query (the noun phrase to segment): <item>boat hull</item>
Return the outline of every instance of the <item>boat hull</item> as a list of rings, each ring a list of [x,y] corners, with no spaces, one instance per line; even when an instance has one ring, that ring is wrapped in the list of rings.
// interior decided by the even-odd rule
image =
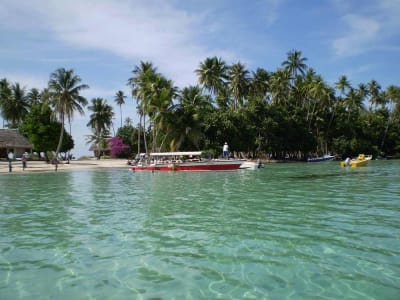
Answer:
[[[372,158],[372,156],[368,155],[370,156],[359,155],[359,157],[355,159],[353,159],[348,162],[344,161],[340,162],[341,167],[351,167],[353,168],[358,167],[362,167],[367,166],[369,162]]]
[[[242,161],[244,162],[240,165],[239,169],[255,170],[259,169],[263,167],[263,164],[261,162],[257,161]]]
[[[162,164],[144,165],[132,166],[131,169],[133,171],[226,171],[239,169],[243,161],[233,160],[211,160],[209,161],[185,162],[178,163]]]
[[[356,167],[363,167],[368,165],[369,160],[365,160],[361,161],[351,161],[348,165],[344,162],[341,162],[341,166],[343,167],[347,167],[347,166],[355,168]]]
[[[307,162],[312,162],[310,163],[317,162],[323,162],[332,161],[334,158],[334,156],[326,155],[327,156],[313,158],[309,158],[308,157]]]

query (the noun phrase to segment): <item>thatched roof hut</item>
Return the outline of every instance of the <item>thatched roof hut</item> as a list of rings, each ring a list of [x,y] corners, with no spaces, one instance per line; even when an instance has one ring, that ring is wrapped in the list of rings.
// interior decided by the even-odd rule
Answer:
[[[15,157],[20,157],[23,153],[28,152],[32,152],[33,146],[29,141],[29,140],[22,135],[15,129],[0,129],[0,158],[7,158],[9,152],[13,152]]]

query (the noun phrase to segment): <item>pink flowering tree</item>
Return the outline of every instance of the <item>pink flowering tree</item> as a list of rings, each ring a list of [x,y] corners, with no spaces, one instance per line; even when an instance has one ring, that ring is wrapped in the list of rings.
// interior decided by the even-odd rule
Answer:
[[[122,139],[121,139],[117,137],[113,137],[108,140],[108,143],[110,147],[111,151],[111,155],[112,157],[125,158],[129,157],[130,151],[130,146],[123,143]]]

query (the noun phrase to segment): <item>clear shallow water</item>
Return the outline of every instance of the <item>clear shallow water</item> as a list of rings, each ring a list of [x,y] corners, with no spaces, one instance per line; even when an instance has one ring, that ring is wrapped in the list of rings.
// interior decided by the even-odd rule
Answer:
[[[42,174],[5,174],[0,176],[1,191],[0,208],[0,299],[357,299],[397,299],[400,294],[400,161],[372,161],[368,167],[356,169],[341,169],[337,162],[318,164],[271,164],[259,171],[148,173],[132,173],[126,170],[77,171]]]

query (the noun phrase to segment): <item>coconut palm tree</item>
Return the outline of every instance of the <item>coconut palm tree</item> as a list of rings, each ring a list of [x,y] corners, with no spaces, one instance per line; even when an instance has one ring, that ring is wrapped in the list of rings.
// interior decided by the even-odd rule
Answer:
[[[292,50],[287,53],[287,60],[286,60],[282,63],[282,67],[283,67],[288,71],[291,76],[292,84],[293,85],[295,79],[299,73],[304,76],[307,69],[307,65],[306,64],[307,58],[301,57],[302,53],[301,51],[296,50]]]
[[[124,122],[124,126],[134,126],[132,125],[133,123],[133,122],[132,118],[128,117],[127,117]]]
[[[253,96],[258,97],[262,99],[265,99],[270,91],[270,73],[266,70],[262,68],[257,68],[255,72],[252,72],[252,75],[250,81],[250,94]]]
[[[116,104],[119,105],[120,109],[121,125],[122,128],[122,105],[125,104],[125,98],[126,100],[127,96],[125,96],[123,91],[119,90],[115,95],[114,99]]]
[[[112,119],[114,115],[112,106],[108,105],[106,100],[99,98],[94,98],[91,100],[91,104],[87,109],[92,112],[89,122],[88,121],[87,126],[91,128],[93,132],[93,136],[88,140],[94,141],[97,147],[98,151],[98,159],[100,159],[101,151],[104,148],[105,140],[108,136],[112,125]]]
[[[386,100],[389,104],[389,113],[388,120],[386,125],[384,134],[382,138],[381,145],[381,149],[383,148],[388,131],[390,124],[391,124],[395,105],[400,105],[400,87],[393,85],[389,85],[391,86],[388,86],[385,92],[386,98]]]
[[[132,97],[136,98],[140,121],[138,133],[138,155],[140,152],[140,129],[142,125],[142,119],[143,121],[143,132],[145,148],[146,154],[148,151],[147,147],[146,130],[146,116],[148,112],[148,105],[149,101],[148,96],[151,85],[157,75],[157,68],[155,68],[151,62],[145,62],[141,61],[139,66],[135,66],[134,70],[132,72],[133,76],[127,80],[132,90]]]
[[[178,150],[183,145],[199,148],[199,144],[204,134],[202,129],[205,116],[211,112],[213,108],[209,97],[203,94],[201,88],[198,86],[190,86],[184,88],[178,98],[178,103],[171,109],[169,114],[167,114],[167,120],[166,124],[168,136],[166,137],[168,141],[171,150]]]
[[[345,75],[341,75],[338,80],[335,84],[335,88],[339,90],[340,91],[340,95],[342,98],[351,87],[351,83],[350,82]]]
[[[61,123],[61,129],[60,136],[56,151],[55,158],[57,159],[62,143],[65,123],[65,117],[69,120],[73,119],[73,114],[77,111],[82,115],[84,115],[83,107],[87,105],[87,100],[79,94],[82,91],[89,88],[89,86],[85,84],[81,84],[81,78],[77,75],[75,75],[73,69],[67,70],[64,68],[60,68],[51,74],[48,84],[47,100],[52,108],[54,113],[58,118]]]
[[[199,83],[205,88],[210,91],[211,95],[216,95],[225,88],[225,84],[227,77],[227,72],[228,68],[225,62],[220,58],[214,57],[210,57],[205,59],[205,61],[200,63],[199,68],[195,70],[196,75],[197,73]]]
[[[152,129],[152,151],[155,151],[158,146],[158,138],[160,133],[165,130],[163,122],[163,117],[167,111],[172,107],[173,101],[177,94],[177,89],[171,80],[169,80],[162,75],[157,73],[148,83],[146,91],[147,97],[147,101],[146,105],[148,114],[150,119],[150,125]]]
[[[228,68],[228,88],[234,100],[233,105],[233,109],[235,112],[238,108],[243,106],[245,96],[248,94],[249,84],[250,81],[249,76],[249,72],[242,63],[238,62],[238,63],[234,64]]]
[[[0,101],[2,113],[3,118],[8,122],[8,128],[17,128],[20,123],[29,112],[29,107],[28,99],[26,95],[25,88],[21,87],[19,83],[15,83],[10,86],[6,79],[1,82],[1,96]]]
[[[283,105],[288,103],[289,98],[290,76],[289,72],[287,70],[283,69],[278,69],[278,70],[272,73],[270,81],[271,96],[271,100],[273,104]]]
[[[344,101],[348,111],[348,120],[350,120],[350,116],[352,112],[357,112],[364,109],[363,100],[363,99],[360,94],[354,88],[350,88],[350,89]]]
[[[41,94],[39,90],[35,88],[33,88],[28,92],[27,97],[28,101],[31,107],[41,102]]]
[[[385,99],[382,97],[380,97],[380,93],[381,87],[376,80],[372,80],[367,83],[367,89],[370,96],[370,100],[369,98],[370,104],[370,109],[372,109],[372,105],[376,106],[375,107],[375,109],[378,105],[382,105],[382,108],[385,104]]]

